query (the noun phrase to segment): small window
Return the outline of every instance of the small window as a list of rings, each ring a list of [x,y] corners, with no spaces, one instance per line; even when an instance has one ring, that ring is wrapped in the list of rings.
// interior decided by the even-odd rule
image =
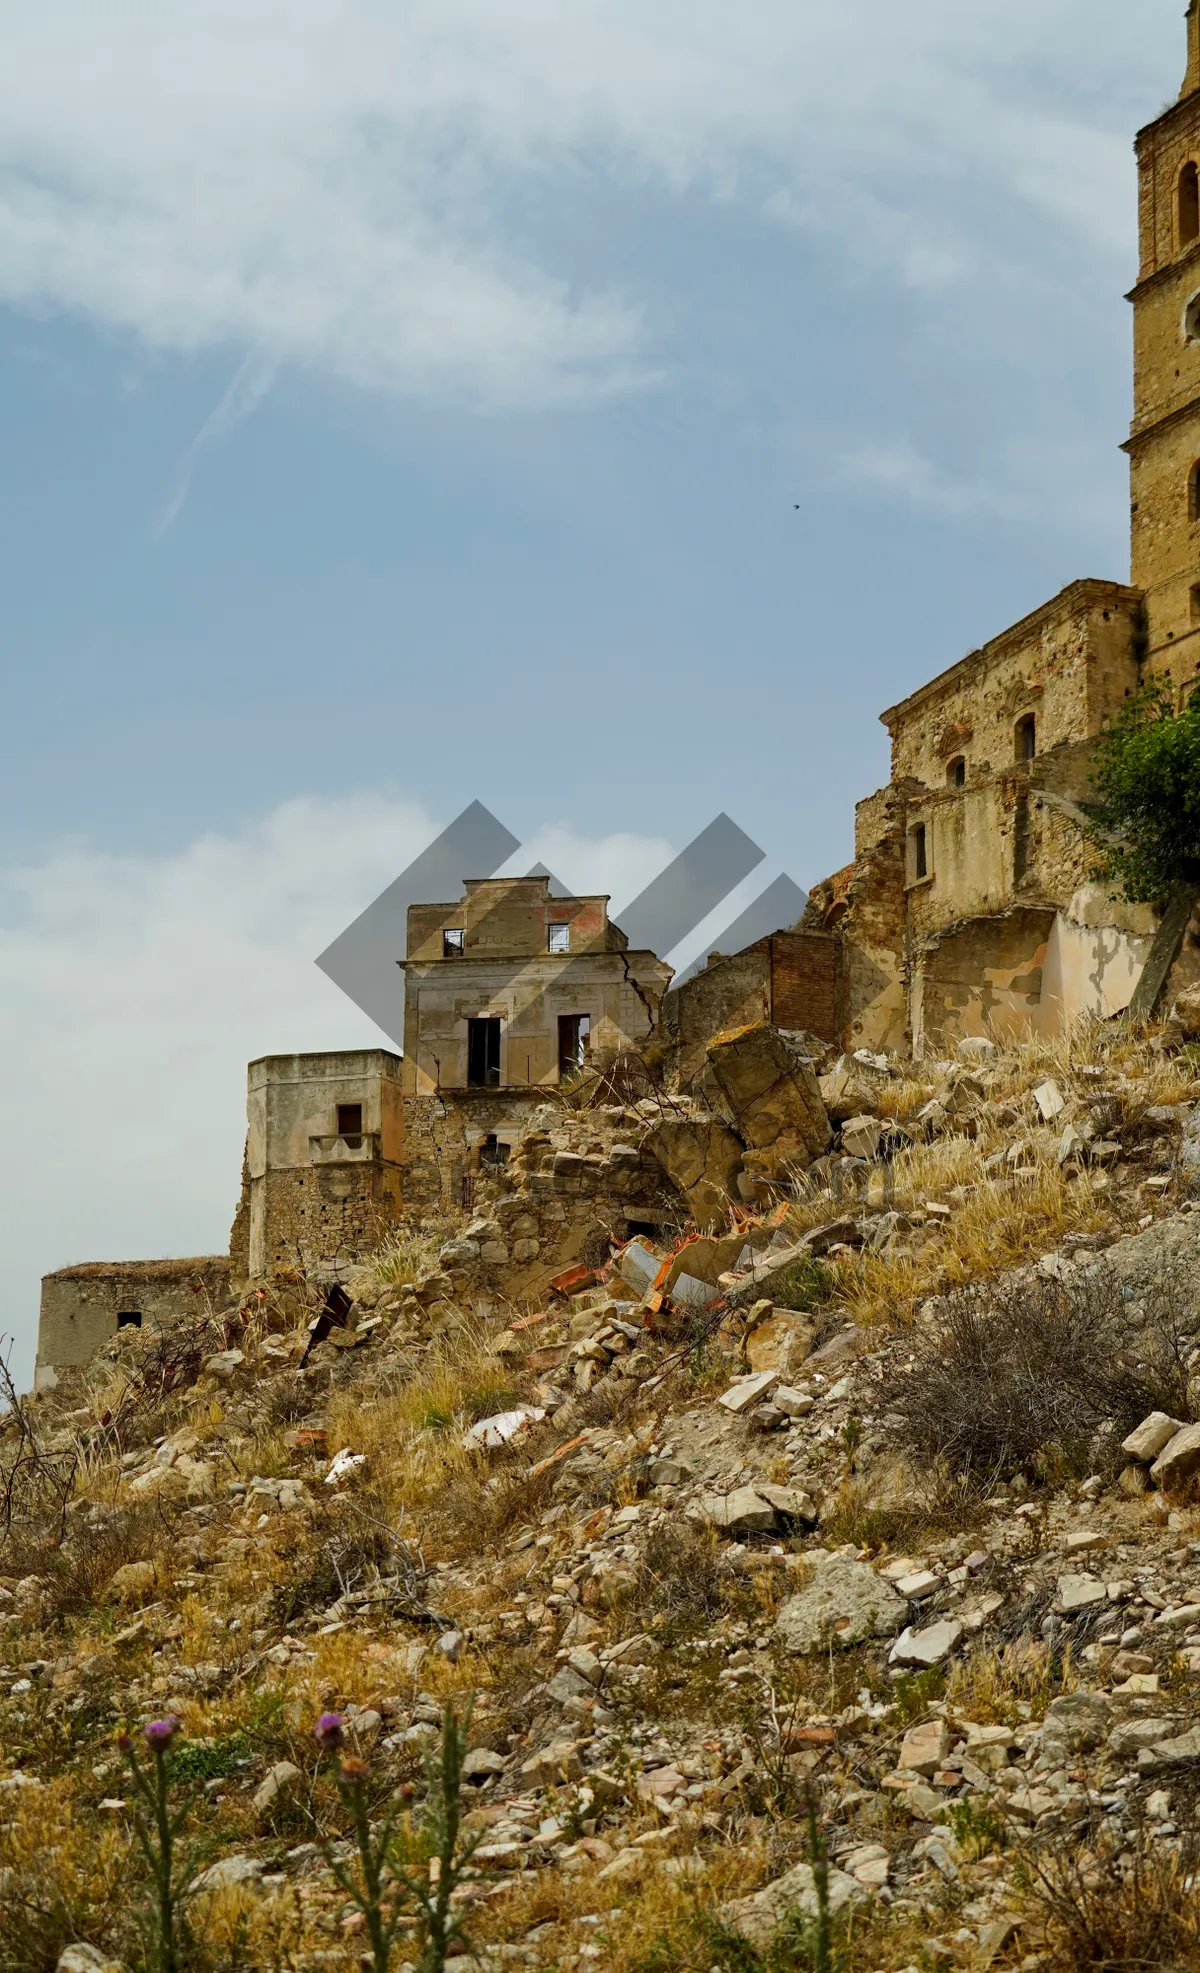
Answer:
[[[959,789],[965,785],[966,777],[966,763],[964,757],[960,756],[949,762],[947,769],[947,785]]]
[[[1195,242],[1200,236],[1200,173],[1195,162],[1188,162],[1182,169],[1179,180],[1178,193],[1178,225],[1180,246],[1185,247]]]
[[[568,953],[570,949],[570,924],[550,924],[548,931],[548,950],[552,953]]]
[[[1200,522],[1200,461],[1193,465],[1189,475],[1188,488],[1188,500],[1189,518],[1193,523]]]
[[[912,881],[924,880],[928,875],[927,838],[926,824],[921,823],[913,829],[910,836]]]
[[[1030,761],[1036,756],[1036,720],[1032,713],[1018,721],[1015,730],[1015,758],[1018,763]]]
[[[137,1310],[118,1311],[117,1320],[118,1330],[129,1327],[141,1329],[143,1319],[142,1312]]]
[[[337,1135],[346,1141],[349,1148],[356,1149],[361,1147],[363,1128],[363,1107],[361,1103],[337,1104]]]
[[[480,1150],[480,1164],[486,1166],[501,1166],[508,1162],[510,1151],[509,1145],[501,1140],[493,1133],[485,1138]]]
[[[1192,586],[1190,590],[1190,610],[1191,620],[1195,623],[1200,621],[1200,584]]]
[[[443,958],[463,956],[465,933],[463,928],[443,929]]]

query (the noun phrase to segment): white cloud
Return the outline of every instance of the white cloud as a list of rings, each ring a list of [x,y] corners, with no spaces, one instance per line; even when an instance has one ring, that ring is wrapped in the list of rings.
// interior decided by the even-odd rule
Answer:
[[[267,1052],[391,1045],[315,966],[314,957],[432,838],[439,827],[418,804],[365,795],[343,800],[291,800],[239,835],[205,835],[173,855],[115,856],[85,845],[65,845],[38,863],[0,873],[0,1051],[6,1064],[6,1127],[0,1152],[0,1239],[6,1263],[0,1330],[19,1339],[15,1361],[25,1381],[31,1373],[40,1274],[74,1262],[225,1251],[240,1180],[247,1061]],[[672,854],[668,844],[625,836],[594,844],[560,826],[530,841],[529,861],[551,849],[566,879],[604,889],[646,881]]]
[[[1014,199],[1032,224],[1029,253],[1046,225],[1105,249],[1126,245],[1130,215],[1128,130],[1135,104],[1147,113],[1183,58],[1176,6],[1149,0],[1171,71],[1161,76],[1146,10],[1107,0],[940,0],[754,0],[410,0],[180,0],[168,8],[143,0],[62,0],[53,8],[9,8],[0,27],[0,295],[21,306],[71,310],[173,350],[228,344],[374,387],[461,392],[489,403],[546,403],[635,387],[653,373],[655,329],[633,281],[593,274],[587,223],[571,225],[578,186],[592,179],[634,195],[696,193],[823,232],[850,257],[898,267],[913,284],[941,283],[990,262],[996,207]],[[537,214],[544,209],[570,248],[539,243]]]

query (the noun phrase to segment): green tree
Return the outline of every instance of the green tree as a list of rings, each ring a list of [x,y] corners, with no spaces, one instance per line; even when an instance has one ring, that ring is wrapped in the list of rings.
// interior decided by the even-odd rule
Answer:
[[[1163,906],[1163,917],[1129,1010],[1133,1020],[1149,1020],[1183,940],[1193,908],[1200,897],[1200,692],[1193,694],[1179,713],[1161,683],[1151,683],[1130,700],[1100,736],[1094,754],[1090,798],[1078,805],[1062,803],[1097,850],[1097,876],[1110,882],[1131,902],[1153,902]]]

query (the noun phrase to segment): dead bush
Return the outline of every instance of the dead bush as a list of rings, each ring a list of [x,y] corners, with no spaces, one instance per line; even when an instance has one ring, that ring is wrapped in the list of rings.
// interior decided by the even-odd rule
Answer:
[[[656,1526],[643,1551],[637,1607],[664,1617],[669,1631],[684,1635],[700,1630],[728,1610],[730,1578],[720,1575],[720,1547],[712,1531],[687,1524]]]
[[[1042,1965],[1046,1973],[1079,1973],[1079,1969],[1103,1969],[1103,1973],[1144,1973],[1147,1968],[1200,1969],[1200,1911],[1194,1894],[1195,1842],[1190,1838],[1178,1851],[1157,1841],[1139,1823],[1124,1844],[1104,1831],[1089,1844],[1065,1835],[1043,1849],[1026,1848],[1022,1870],[1029,1899],[1044,1928]]]
[[[1109,1274],[1099,1271],[1064,1282],[1040,1275],[1018,1277],[998,1289],[965,1290],[949,1298],[939,1319],[925,1326],[910,1345],[906,1360],[891,1359],[879,1372],[873,1401],[890,1441],[910,1455],[976,1484],[1022,1471],[1032,1477],[1102,1460],[1106,1443],[1110,1464],[1119,1457],[1120,1440],[1153,1409],[1190,1418],[1184,1338],[1169,1285],[1154,1290],[1136,1312],[1122,1299],[1120,1284]]]

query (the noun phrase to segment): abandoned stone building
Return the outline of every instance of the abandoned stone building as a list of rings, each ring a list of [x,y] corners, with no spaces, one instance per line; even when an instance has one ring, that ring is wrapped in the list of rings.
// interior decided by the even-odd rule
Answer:
[[[231,1241],[234,1276],[243,1282],[289,1266],[301,1269],[344,1250],[365,1252],[378,1245],[396,1223],[402,1207],[405,1132],[400,1057],[381,1049],[266,1057],[251,1063],[248,1070],[247,1133],[243,1189]]]
[[[718,1032],[766,1021],[784,1030],[803,1030],[834,1046],[840,1042],[845,1023],[843,966],[844,943],[835,932],[781,929],[732,954],[710,953],[706,966],[664,995],[660,1011],[660,1034],[667,1082],[686,1088],[704,1067],[706,1043]]]
[[[678,1207],[656,1166],[629,1147],[543,1166],[548,1097],[583,1066],[653,1047],[672,1084],[685,1085],[698,1073],[713,1035],[763,1021],[839,1046],[941,1054],[963,1035],[1059,1031],[1081,1016],[1113,1014],[1130,1004],[1158,919],[1152,907],[1123,905],[1090,880],[1091,853],[1069,816],[1086,787],[1095,737],[1144,682],[1161,680],[1179,705],[1200,683],[1200,0],[1187,13],[1188,64],[1181,96],[1138,135],[1140,269],[1131,297],[1134,327],[1130,583],[1081,579],[882,713],[892,743],[889,784],[857,805],[853,862],[812,889],[804,918],[687,977],[671,992],[671,968],[651,951],[630,949],[603,896],[554,898],[548,877],[465,880],[460,898],[411,907],[403,957],[405,1049],[266,1057],[249,1065],[246,1171],[228,1258],[64,1268],[44,1280],[37,1375],[83,1361],[124,1322],[170,1323],[196,1298],[291,1268],[312,1268],[379,1246],[405,1212],[469,1205],[487,1166],[521,1162],[525,1189],[505,1225],[516,1285],[546,1239],[568,1244],[572,1197],[600,1188],[616,1235],[667,1222]],[[1200,978],[1200,927],[1192,925],[1176,965],[1171,990]]]
[[[36,1385],[55,1382],[54,1371],[85,1364],[104,1343],[124,1328],[164,1329],[201,1307],[224,1308],[229,1300],[231,1263],[228,1256],[109,1263],[95,1262],[66,1267],[42,1278]]]
[[[608,897],[552,897],[549,877],[468,879],[461,900],[412,907],[408,914],[404,1035],[405,1090],[413,1096],[472,1089],[518,1091],[557,1086],[591,1059],[611,1056],[649,1040],[672,971],[653,952],[629,950],[624,933],[608,919]]]
[[[963,1033],[1055,1032],[1084,1015],[1109,1015],[1129,1005],[1158,919],[1153,909],[1123,905],[1089,882],[1090,854],[1059,802],[1086,794],[1092,743],[1120,704],[1151,678],[1163,681],[1179,705],[1200,680],[1200,4],[1193,0],[1187,14],[1188,66],[1180,98],[1138,135],[1140,270],[1134,290],[1134,416],[1127,449],[1131,470],[1131,585],[1082,580],[882,714],[892,752],[890,784],[857,806],[854,863],[813,888],[804,923],[844,938],[846,1038],[852,1045],[942,1051]],[[1175,968],[1176,987],[1200,974],[1200,948],[1194,924]]]

